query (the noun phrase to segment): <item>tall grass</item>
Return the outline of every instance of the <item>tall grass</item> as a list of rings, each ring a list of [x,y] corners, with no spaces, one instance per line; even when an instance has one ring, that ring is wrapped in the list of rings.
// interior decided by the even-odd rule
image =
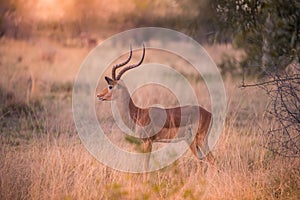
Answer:
[[[24,70],[23,74],[27,73],[23,61],[15,63],[13,50],[7,52],[4,46],[0,47],[1,55],[7,54],[7,60],[3,59],[0,70],[7,75],[1,81],[1,112],[0,116],[1,124],[0,169],[0,199],[300,199],[300,187],[299,159],[290,159],[277,156],[264,147],[264,136],[261,128],[268,126],[269,121],[262,118],[267,102],[265,97],[257,90],[240,90],[234,81],[229,80],[225,82],[228,98],[228,113],[223,133],[213,152],[216,158],[216,164],[212,166],[203,174],[201,167],[190,151],[186,153],[172,165],[161,170],[147,174],[149,181],[144,181],[142,174],[132,174],[116,171],[100,163],[87,152],[76,133],[74,125],[72,121],[70,83],[72,78],[63,81],[49,77],[45,78],[45,73],[33,67],[39,89],[35,102],[39,102],[40,109],[25,101],[21,93],[22,87],[12,87],[16,80],[12,75],[19,70]],[[8,106],[14,97],[16,105],[23,105],[31,111],[26,113],[6,115],[5,110],[16,110]],[[55,68],[59,58],[49,61],[41,58],[40,62],[48,63],[51,73],[56,74],[58,70],[50,68]],[[77,55],[83,55],[85,50],[75,49],[59,49],[62,53],[70,56],[75,52],[81,52]],[[11,41],[6,48],[13,49],[13,44],[22,45],[31,52],[36,50],[35,47],[29,47],[25,44]],[[27,63],[35,67],[36,63],[29,59]],[[26,80],[18,79],[21,85],[26,85]],[[203,105],[209,105],[208,98],[203,100]],[[28,126],[33,121],[40,126]],[[20,56],[25,57],[25,52],[19,51]],[[199,87],[203,93],[207,92],[205,88]],[[196,87],[203,82],[194,82]],[[15,120],[15,124],[9,124],[10,120]],[[13,66],[12,70],[5,67],[9,65]],[[20,128],[16,129],[12,128],[17,124]],[[77,63],[76,59],[70,62]],[[3,122],[7,122],[4,128]]]

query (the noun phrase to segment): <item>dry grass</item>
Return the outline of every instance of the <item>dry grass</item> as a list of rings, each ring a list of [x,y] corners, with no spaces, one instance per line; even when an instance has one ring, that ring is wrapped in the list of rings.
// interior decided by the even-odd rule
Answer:
[[[22,41],[6,41],[1,41],[0,50],[1,89],[0,94],[1,102],[0,125],[1,142],[0,151],[0,199],[300,199],[300,185],[299,160],[294,160],[278,157],[263,147],[263,137],[259,126],[268,126],[268,121],[263,121],[262,116],[267,102],[262,94],[256,90],[242,90],[237,88],[237,84],[229,80],[225,83],[228,96],[228,115],[225,126],[225,130],[214,151],[217,161],[215,166],[209,168],[205,174],[200,173],[200,167],[190,151],[172,165],[156,172],[149,173],[147,182],[143,181],[142,175],[118,172],[103,165],[93,158],[84,147],[78,137],[72,119],[70,85],[79,66],[80,60],[88,52],[84,49],[67,49],[53,45],[54,57],[49,59],[42,55],[48,51],[43,52],[38,44],[32,45]],[[27,84],[30,77],[30,69],[34,75],[36,85],[34,102],[30,101],[26,102],[26,88],[31,86]],[[204,99],[202,104],[209,105],[208,99]],[[20,105],[16,112],[15,105]]]

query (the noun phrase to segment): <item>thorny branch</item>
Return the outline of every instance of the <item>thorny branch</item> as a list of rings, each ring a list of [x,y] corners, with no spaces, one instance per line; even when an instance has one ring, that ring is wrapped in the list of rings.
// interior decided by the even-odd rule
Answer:
[[[273,152],[283,156],[290,157],[300,157],[300,70],[299,63],[297,63],[292,70],[281,71],[273,74],[268,74],[268,80],[259,83],[249,84],[245,84],[244,78],[241,86],[239,86],[243,88],[252,87],[259,87],[265,90],[270,99],[270,104],[267,109],[268,117],[273,119],[277,122],[269,126],[268,130],[264,130],[267,140],[267,147]]]

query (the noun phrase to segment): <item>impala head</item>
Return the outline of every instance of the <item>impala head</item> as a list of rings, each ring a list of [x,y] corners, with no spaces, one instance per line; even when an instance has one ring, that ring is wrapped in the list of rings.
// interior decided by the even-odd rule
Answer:
[[[130,52],[129,56],[127,60],[119,64],[115,65],[112,69],[112,78],[110,78],[106,76],[105,79],[106,80],[108,85],[107,87],[103,89],[101,93],[97,95],[98,100],[103,101],[108,101],[112,100],[117,96],[118,92],[125,88],[126,88],[124,84],[120,79],[125,72],[129,70],[137,67],[141,65],[144,59],[145,53],[145,48],[143,43],[143,54],[141,59],[138,63],[131,65],[128,66],[122,69],[116,77],[116,70],[119,68],[128,64],[131,59],[132,55],[132,50],[130,46]]]

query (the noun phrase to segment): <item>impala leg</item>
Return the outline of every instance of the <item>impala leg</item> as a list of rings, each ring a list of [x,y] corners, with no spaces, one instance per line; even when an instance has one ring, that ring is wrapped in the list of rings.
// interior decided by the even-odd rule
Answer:
[[[198,159],[202,161],[201,164],[201,168],[202,174],[206,174],[207,170],[208,170],[209,166],[214,164],[214,158],[211,152],[208,152],[206,155],[205,152],[204,153],[202,149],[201,149],[201,148],[197,146],[199,145],[196,146],[198,155]]]
[[[152,147],[152,143],[151,140],[144,140],[143,143],[143,153],[146,153],[145,160],[144,158],[143,165],[143,171],[144,169],[143,176],[143,182],[147,182],[148,179],[147,172],[149,169],[149,164]]]
[[[195,140],[190,144],[190,148],[193,153],[197,159],[199,159],[197,151],[196,143]]]
[[[212,153],[210,151],[206,156],[206,157],[208,161],[211,165],[214,165],[215,161],[215,159]]]
[[[195,139],[190,146],[190,148],[193,153],[197,159],[197,160],[201,161],[197,163],[198,173],[196,174],[200,173],[200,176],[204,174],[205,174],[206,168],[205,166],[203,169],[203,163],[204,165],[203,161],[202,163],[203,157],[199,157],[199,150],[197,146]]]
[[[200,137],[198,138],[197,139],[197,145],[196,143],[197,151],[197,155],[200,160],[206,160],[210,165],[214,165],[214,160],[215,160],[213,155],[211,151],[209,151],[209,146],[208,148],[207,142],[204,137]]]
[[[200,167],[202,172],[205,174],[208,168],[208,163],[211,165],[214,165],[214,157],[212,153],[210,152],[209,151],[206,155],[206,151],[203,149],[202,148],[206,146],[205,143],[206,142],[205,139],[203,131],[199,130],[198,130],[197,134],[190,146],[190,150],[191,149],[193,153],[200,162]],[[205,163],[203,162],[204,160],[209,162],[207,163]]]
[[[143,143],[143,153],[146,153],[146,157],[145,157],[143,165],[144,167],[144,171],[147,171],[149,168],[149,164],[152,147],[152,143],[151,140],[144,140]]]
[[[213,155],[212,152],[208,152],[205,156],[205,154],[201,148],[197,145],[196,144],[197,154],[198,155],[196,155],[199,160],[204,160],[204,159],[208,161],[209,164],[214,165],[214,160],[215,160]]]
[[[203,138],[199,138],[199,133],[200,133],[198,129],[196,136],[193,139],[192,143],[190,144],[190,148],[193,153],[198,160],[203,160],[204,155],[203,154],[200,148],[198,147],[201,146],[202,142],[201,143],[202,139]],[[190,136],[191,138],[192,136],[192,129],[189,127],[186,134]],[[188,140],[187,141],[188,143]]]

